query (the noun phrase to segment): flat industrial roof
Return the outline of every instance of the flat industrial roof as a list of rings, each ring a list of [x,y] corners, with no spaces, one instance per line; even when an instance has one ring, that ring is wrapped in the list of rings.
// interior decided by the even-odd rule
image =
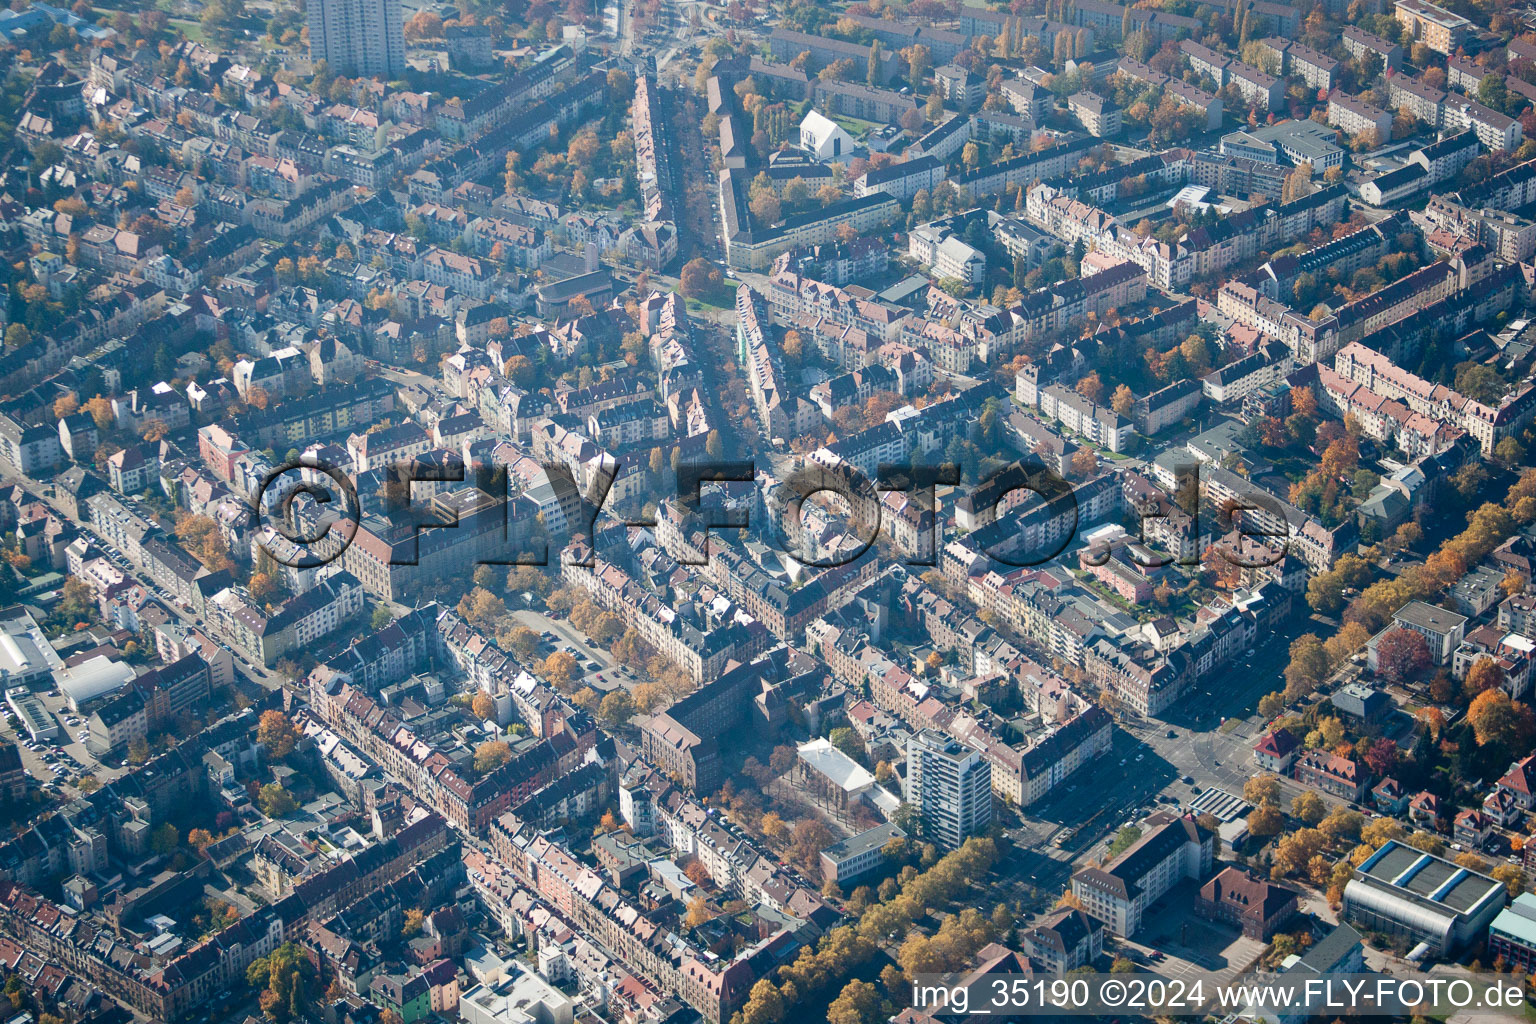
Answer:
[[[1536,945],[1536,894],[1522,893],[1493,920],[1491,930],[1503,933],[1526,943]]]
[[[871,773],[834,746],[824,737],[805,744],[798,748],[799,757],[809,765],[836,785],[848,792],[857,792],[874,784],[876,780]]]
[[[1360,869],[1362,874],[1379,883],[1402,890],[1459,913],[1464,913],[1483,901],[1491,889],[1503,885],[1493,879],[1423,851],[1392,841],[1365,862]]]

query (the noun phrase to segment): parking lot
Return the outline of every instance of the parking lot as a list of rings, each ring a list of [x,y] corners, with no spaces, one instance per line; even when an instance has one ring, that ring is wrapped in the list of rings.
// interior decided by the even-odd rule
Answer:
[[[1266,944],[1256,939],[1246,938],[1233,926],[1201,918],[1194,912],[1197,890],[1193,883],[1186,882],[1172,889],[1144,915],[1142,928],[1135,939],[1122,942],[1154,973],[1172,979],[1229,980],[1248,968],[1264,950]]]
[[[29,773],[43,783],[45,791],[60,788],[73,792],[73,787],[64,780],[72,780],[84,775],[92,775],[101,783],[112,781],[122,774],[124,769],[102,765],[87,749],[83,741],[86,728],[86,718],[72,713],[64,696],[55,689],[35,694],[59,726],[61,735],[55,740],[31,740],[10,708],[6,706],[6,737],[16,741],[23,765]]]
[[[556,651],[563,651],[575,657],[581,669],[581,684],[591,687],[601,693],[607,693],[620,687],[630,690],[640,681],[629,669],[619,664],[608,651],[591,643],[584,634],[567,623],[532,609],[520,609],[512,612],[513,619],[540,635],[539,660]]]
[[[81,524],[95,546],[110,562],[114,567],[148,589],[168,611],[186,625],[198,627],[217,639],[222,640],[217,631],[190,607],[165,590],[148,573],[137,568],[118,550],[104,538],[88,522]],[[283,684],[284,677],[260,664],[250,661],[239,649],[225,644],[235,660],[241,674],[269,690],[277,688]],[[51,486],[39,489],[30,479],[14,477],[0,468],[0,483],[19,486],[53,508],[58,509]]]

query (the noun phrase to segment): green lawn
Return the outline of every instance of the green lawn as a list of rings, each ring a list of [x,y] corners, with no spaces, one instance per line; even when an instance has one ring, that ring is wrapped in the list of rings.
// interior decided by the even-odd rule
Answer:
[[[686,298],[685,303],[688,310],[695,312],[706,310],[729,310],[734,309],[735,291],[741,284],[739,280],[724,279],[719,294],[706,298]],[[680,289],[674,288],[674,290],[680,293]]]
[[[200,23],[201,22],[183,19],[171,19],[169,23],[170,27],[182,31],[188,39],[201,44],[206,44],[207,38]]]
[[[868,130],[881,126],[874,122],[867,121],[838,114],[828,115],[830,119],[842,127],[852,136],[856,139],[865,134]]]

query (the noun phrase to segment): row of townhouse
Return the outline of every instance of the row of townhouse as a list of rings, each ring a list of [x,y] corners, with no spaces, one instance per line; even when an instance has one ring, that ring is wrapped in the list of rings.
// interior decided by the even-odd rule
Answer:
[[[500,702],[504,697],[533,735],[540,737],[551,736],[564,729],[567,720],[582,718],[584,714],[556,691],[533,675],[496,644],[494,640],[465,623],[454,613],[445,609],[439,614],[437,626],[445,656],[452,660],[468,681]],[[504,716],[498,706],[498,720]]]
[[[450,97],[428,110],[430,127],[452,139],[472,139],[493,132],[513,119],[518,111],[531,101],[536,103],[559,93],[591,65],[586,57],[576,53],[566,46],[559,46],[542,54],[535,62],[506,79],[468,97]]]
[[[1082,241],[1108,255],[1140,265],[1152,285],[1167,290],[1180,290],[1196,278],[1216,274],[1232,264],[1306,236],[1316,227],[1332,225],[1340,219],[1347,204],[1347,192],[1342,185],[1332,185],[1289,203],[1257,206],[1213,224],[1194,228],[1173,245],[1126,230],[1096,207],[1066,197],[1051,185],[1039,184],[1029,190],[1025,213],[1032,222],[1070,242]]]
[[[206,588],[198,581],[219,575],[209,571],[189,555],[174,538],[165,534],[135,501],[101,492],[87,499],[91,521],[97,533],[132,563],[144,571],[179,602],[203,611]]]
[[[1200,19],[1165,11],[1140,9],[1102,0],[1078,0],[1067,9],[1072,22],[1081,27],[1089,28],[1098,36],[1108,40],[1122,40],[1127,24],[1132,32],[1146,32],[1158,46],[1175,39],[1199,34],[1202,30]]]
[[[1447,195],[1450,201],[1467,208],[1490,208],[1504,210],[1516,210],[1536,201],[1536,159],[1515,165],[1474,184]]]
[[[1462,207],[1447,196],[1432,196],[1423,213],[1424,221],[1456,239],[1461,239],[1484,246],[1500,261],[1513,264],[1528,261],[1536,252],[1536,223],[1526,217],[1505,210],[1488,207],[1476,208]]]
[[[1299,78],[1310,87],[1322,91],[1332,90],[1339,65],[1334,58],[1288,38],[1270,37],[1261,41],[1261,47],[1274,57],[1280,74]]]
[[[1055,336],[1075,324],[1086,321],[1090,315],[1102,317],[1111,309],[1122,309],[1145,300],[1148,283],[1144,268],[1131,261],[1123,260],[1104,269],[1027,294],[1017,304],[1006,311],[1006,320],[977,354],[985,360],[998,353],[1006,354],[1032,342]]]
[[[984,571],[991,560],[1020,567],[1041,564],[1062,551],[1081,528],[1120,513],[1125,508],[1122,490],[1116,474],[1104,473],[1065,492],[1056,481],[1020,479],[1012,485],[1027,490],[1027,498],[964,537],[946,544],[940,556],[940,571],[960,585],[971,586],[972,577]],[[1053,656],[1080,665],[1085,640],[1100,628],[1097,619],[1083,617],[1083,609],[1045,599],[1045,592],[1029,586],[1031,612],[1017,605],[1010,609],[1025,636],[1032,638]],[[1056,616],[1058,625],[1050,625],[1034,615]]]
[[[1327,111],[1327,123],[1351,136],[1361,136],[1375,140],[1377,145],[1383,145],[1391,140],[1393,116],[1389,113],[1339,89],[1334,89],[1329,93]]]
[[[1284,97],[1284,82],[1273,75],[1197,43],[1189,38],[1179,43],[1180,51],[1196,74],[1209,75],[1219,90],[1231,85],[1246,102],[1263,110],[1279,109]]]
[[[672,220],[681,195],[680,183],[674,165],[671,132],[659,87],[653,75],[641,75],[635,83],[635,94],[631,104],[631,117],[636,153],[636,171],[641,190],[646,218],[653,221]]]
[[[890,125],[898,125],[904,115],[917,109],[917,100],[910,90],[898,90],[817,77],[810,85],[810,94],[816,109],[830,115],[844,116]]]
[[[325,637],[360,617],[367,606],[366,594],[360,582],[344,571],[334,574],[269,611],[241,588],[227,587],[211,596],[205,604],[209,621],[254,661],[270,666],[293,651],[311,647]]]
[[[507,763],[485,775],[467,780],[444,753],[419,738],[398,712],[348,683],[332,678],[324,688],[312,681],[310,689],[315,713],[345,741],[399,779],[420,799],[461,831],[480,835],[497,816],[579,763],[584,752],[596,742],[596,731],[589,721],[567,720],[565,729],[517,752]]]
[[[1041,180],[1053,180],[1068,174],[1083,154],[1101,143],[1090,136],[1078,136],[1066,142],[1059,142],[1052,147],[982,166],[949,179],[972,203],[1006,190],[1011,186],[1023,188]]]
[[[749,286],[743,285],[737,289],[737,359],[746,369],[755,411],[761,428],[771,438],[801,437],[820,425],[816,406],[799,393],[787,375],[778,348],[770,340],[770,316],[765,298]]]
[[[1239,510],[1250,537],[1271,538],[1288,553],[1296,555],[1315,572],[1327,572],[1341,555],[1353,550],[1359,535],[1352,519],[1331,528],[1289,503],[1235,473],[1218,466],[1200,466],[1201,493],[1212,508],[1230,507]]]
[[[242,982],[250,964],[283,942],[302,935],[310,918],[327,915],[337,896],[355,896],[401,877],[446,845],[447,831],[441,818],[426,812],[389,838],[330,865],[277,904],[262,907],[171,960],[156,963],[141,957],[95,920],[58,907],[19,881],[0,881],[0,930],[96,985],[101,990],[147,1016],[166,1021],[183,1020],[217,992]],[[250,721],[224,720],[169,753],[89,796],[91,808],[75,808],[70,815],[83,821],[82,814],[134,795],[150,798],[149,788],[166,789],[165,782],[177,779],[206,786],[208,776],[202,760],[205,752],[226,749],[224,735],[250,731]],[[94,824],[86,832],[97,835],[95,850],[84,850],[85,858],[75,860],[70,870],[91,873],[107,869],[104,845],[118,846],[118,838],[102,844]],[[97,818],[102,827],[113,833],[109,820]],[[157,810],[148,820],[165,819]],[[195,799],[184,792],[180,801]]]
[[[1088,202],[1105,204],[1112,203],[1121,197],[1122,187],[1144,183],[1149,186],[1174,186],[1186,184],[1193,167],[1187,150],[1171,149],[1136,158],[1128,162],[1094,172],[1075,174],[1051,180],[1051,184],[1058,189]]]
[[[1406,109],[1413,116],[1431,127],[1453,133],[1471,131],[1485,148],[1497,152],[1513,152],[1524,141],[1520,122],[1469,98],[1452,95],[1405,74],[1394,74],[1388,80],[1390,101],[1397,110]]]
[[[289,240],[307,231],[317,223],[350,205],[354,198],[352,184],[336,178],[316,184],[301,194],[286,200],[270,199],[254,200],[245,206],[245,220],[265,237]]]
[[[785,266],[770,281],[766,293],[770,311],[780,323],[788,323],[808,317],[862,330],[877,338],[882,343],[898,340],[904,325],[912,315],[909,311],[857,296],[840,287],[801,274]]]
[[[899,200],[881,190],[794,216],[775,226],[757,225],[746,201],[746,183],[739,172],[727,167],[720,173],[719,190],[728,262],[733,269],[765,272],[779,254],[792,249],[828,244],[838,239],[839,230],[846,225],[861,236],[877,232],[901,214]]]
[[[606,102],[606,74],[594,72],[581,78],[568,88],[540,101],[483,134],[471,133],[473,141],[427,164],[408,180],[414,191],[417,180],[434,184],[436,188],[451,190],[502,167],[508,153],[515,149],[528,149],[547,140],[550,133],[582,119],[588,113]]]
[[[957,436],[968,436],[974,421],[965,417],[979,415],[981,403],[994,394],[991,388],[973,388],[944,402],[937,402],[904,416],[893,418],[826,444],[811,454],[812,462],[840,474],[857,474],[866,482],[879,480],[879,466],[907,462],[914,452],[930,454],[945,447]],[[848,491],[857,491],[860,485],[858,480],[848,481]]]
[[[918,191],[931,191],[947,177],[947,167],[940,158],[930,154],[868,170],[853,181],[856,196],[865,197],[882,192],[903,202],[909,201]]]
[[[989,664],[975,664],[977,676],[1003,675],[1020,681],[1027,706],[1049,724],[1021,742],[1008,736],[1003,725],[989,716],[979,718],[962,705],[949,706],[932,696],[933,688],[895,664],[868,636],[826,619],[818,619],[807,632],[807,640],[829,664],[835,676],[853,688],[868,686],[875,703],[915,730],[936,729],[979,753],[990,767],[992,792],[1017,806],[1030,807],[1059,789],[1070,776],[1109,752],[1113,725],[1107,712],[1073,692],[1062,678],[1002,641]],[[908,587],[902,598],[904,605],[920,612],[925,621],[932,621],[942,600],[924,587]],[[954,624],[953,609],[949,609],[950,626]]]
[[[1424,380],[1396,365],[1385,355],[1356,341],[1338,350],[1333,369],[1342,379],[1359,384],[1380,395],[1401,402],[1414,412],[1465,431],[1477,441],[1487,456],[1504,437],[1517,435],[1536,415],[1536,389],[1527,384],[1504,396],[1497,405],[1489,405],[1462,395],[1451,388]]]
[[[613,954],[659,990],[676,994],[712,1024],[722,1024],[745,1002],[750,988],[762,973],[754,964],[766,969],[765,950],[781,944],[789,937],[783,930],[727,959],[694,947],[687,939],[649,919],[639,908],[561,846],[514,819],[497,822],[489,836],[491,857],[520,884],[551,903],[576,929]]]
[[[1507,74],[1501,69],[1491,69],[1476,63],[1467,56],[1455,55],[1447,62],[1448,84],[1470,96],[1478,96],[1483,82],[1491,78],[1503,82],[1507,91],[1531,99],[1536,96],[1536,86],[1512,74]]]
[[[1179,103],[1192,107],[1205,116],[1207,130],[1215,130],[1221,126],[1224,114],[1224,101],[1219,97],[1174,78],[1132,58],[1122,56],[1117,69],[1118,73],[1134,80],[1152,85],[1162,90],[1164,95],[1173,97]]]
[[[571,558],[561,567],[563,576],[589,593],[597,604],[621,616],[652,647],[682,669],[694,683],[718,676],[730,660],[746,661],[764,648],[767,632],[762,624],[741,613],[696,625],[630,577],[621,568],[591,554],[579,544],[571,550]]]
[[[1135,431],[1132,422],[1107,406],[1099,405],[1060,383],[1038,384],[1038,367],[1030,363],[1017,374],[1015,400],[1024,408],[1035,410],[1043,417],[1060,423],[1071,432],[1114,453],[1124,451]]]
[[[972,140],[976,125],[973,120],[962,115],[957,115],[945,119],[922,135],[908,150],[906,155],[910,158],[931,157],[947,164],[961,151],[964,145]],[[1005,83],[1005,92],[1009,83]]]
[[[921,20],[911,21],[900,21],[882,17],[848,14],[849,19],[861,29],[867,31],[886,46],[897,52],[911,45],[927,46],[936,65],[949,62],[960,53],[968,49],[972,33],[966,32],[963,18],[960,32],[937,28]],[[993,32],[985,34],[997,35]]]
[[[1218,405],[1239,404],[1249,396],[1277,386],[1288,378],[1294,367],[1294,358],[1289,348],[1276,342],[1266,341],[1250,354],[1215,370],[1201,379],[1202,394]]]
[[[629,798],[620,802],[628,812],[623,819],[639,835],[654,834],[664,839],[676,855],[697,857],[720,889],[733,892],[753,906],[766,906],[775,911],[815,923],[829,920],[834,913],[811,886],[779,862],[762,854],[753,843],[736,833],[653,767],[641,763],[634,765],[621,785]]]
[[[809,53],[814,67],[819,70],[841,59],[849,58],[868,65],[871,56],[869,47],[832,38],[804,33],[780,27],[773,30],[768,39],[768,49],[774,60],[789,63],[803,53]],[[875,62],[873,77],[875,85],[886,85],[899,73],[900,57],[892,50],[883,50]]]
[[[1298,254],[1288,254],[1271,259],[1261,266],[1252,282],[1270,298],[1276,300],[1292,295],[1296,280],[1304,273],[1319,279],[1325,274],[1347,278],[1359,269],[1373,265],[1397,246],[1397,236],[1409,227],[1407,219],[1400,215],[1392,215],[1374,223],[1329,240]]]
[[[1084,651],[1083,669],[1105,691],[1111,693],[1122,706],[1148,717],[1161,717],[1190,692],[1195,683],[1232,662],[1242,652],[1250,648],[1258,635],[1259,616],[1251,609],[1228,604],[1200,610],[1194,630],[1178,633],[1172,641],[1153,645],[1134,635],[1100,638]],[[1278,600],[1277,588],[1270,584],[1269,591]]]
[[[1362,426],[1364,433],[1377,441],[1394,444],[1410,458],[1436,454],[1451,447],[1464,431],[1420,412],[1415,412],[1402,402],[1379,393],[1320,364],[1318,371],[1319,406],[1340,417],[1353,416]]]
[[[535,225],[525,224],[499,217],[477,217],[466,223],[462,238],[469,244],[473,255],[491,260],[493,264],[525,271],[535,270],[553,254],[553,241],[550,233]]]

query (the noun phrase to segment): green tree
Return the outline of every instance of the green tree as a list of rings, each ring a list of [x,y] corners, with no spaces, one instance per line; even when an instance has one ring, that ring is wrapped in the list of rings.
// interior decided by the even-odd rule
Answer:
[[[1516,750],[1524,750],[1536,728],[1536,720],[1529,705],[1512,701],[1502,689],[1489,689],[1478,695],[1472,702],[1467,711],[1467,720],[1473,726],[1475,740],[1479,746],[1491,746],[1502,752],[1504,757],[1511,756]]]
[[[600,703],[598,717],[609,729],[615,729],[627,724],[636,712],[635,703],[628,693],[621,689],[617,689],[604,697]]]
[[[494,721],[496,717],[495,701],[490,694],[482,690],[477,690],[471,699],[471,709],[474,716],[482,721]]]
[[[878,1024],[883,1018],[880,1001],[874,987],[871,983],[855,979],[848,983],[827,1008],[827,1024]]]
[[[267,956],[254,961],[247,971],[247,982],[253,987],[262,986],[257,1002],[266,1018],[276,1024],[284,1024],[307,1017],[315,1008],[314,990],[316,979],[315,969],[301,947],[290,941],[280,946]]]
[[[1245,783],[1243,789],[1243,797],[1250,803],[1261,806],[1278,806],[1280,794],[1280,788],[1278,778],[1271,774],[1266,773],[1250,777]]]
[[[284,713],[274,708],[262,713],[258,721],[257,741],[265,747],[270,758],[279,760],[288,756],[294,748],[299,737],[296,729]]]
[[[829,732],[828,738],[832,745],[851,758],[858,760],[862,760],[865,754],[862,742],[856,732],[848,727],[836,727]]]
[[[1327,812],[1327,806],[1316,793],[1308,791],[1300,794],[1292,800],[1292,814],[1308,826],[1315,826],[1322,821]]]
[[[702,257],[696,257],[684,265],[679,277],[679,289],[686,298],[704,298],[710,295],[719,284],[719,271]]]
[[[151,850],[157,854],[164,856],[168,856],[176,851],[179,845],[180,839],[178,831],[175,826],[167,821],[153,830],[151,837]]]
[[[1130,847],[1142,837],[1142,831],[1139,827],[1132,825],[1120,828],[1108,849],[1108,856],[1112,859]]]
[[[1274,805],[1263,805],[1255,808],[1249,815],[1247,821],[1250,833],[1259,837],[1270,837],[1278,834],[1284,825],[1283,815]]]
[[[1291,659],[1285,671],[1287,700],[1293,701],[1310,693],[1329,671],[1329,664],[1322,642],[1316,635],[1307,633],[1293,641],[1290,648]]]
[[[748,999],[740,1011],[740,1024],[778,1024],[783,1018],[785,1009],[783,1000],[779,991],[769,979],[763,977],[755,983],[750,991]]]
[[[477,745],[474,755],[473,762],[475,771],[482,775],[486,774],[508,763],[511,757],[511,750],[509,744],[504,741],[496,740],[488,740]]]
[[[297,804],[293,797],[278,783],[270,783],[262,786],[258,792],[258,804],[263,814],[270,818],[283,817],[293,813],[297,808]]]

